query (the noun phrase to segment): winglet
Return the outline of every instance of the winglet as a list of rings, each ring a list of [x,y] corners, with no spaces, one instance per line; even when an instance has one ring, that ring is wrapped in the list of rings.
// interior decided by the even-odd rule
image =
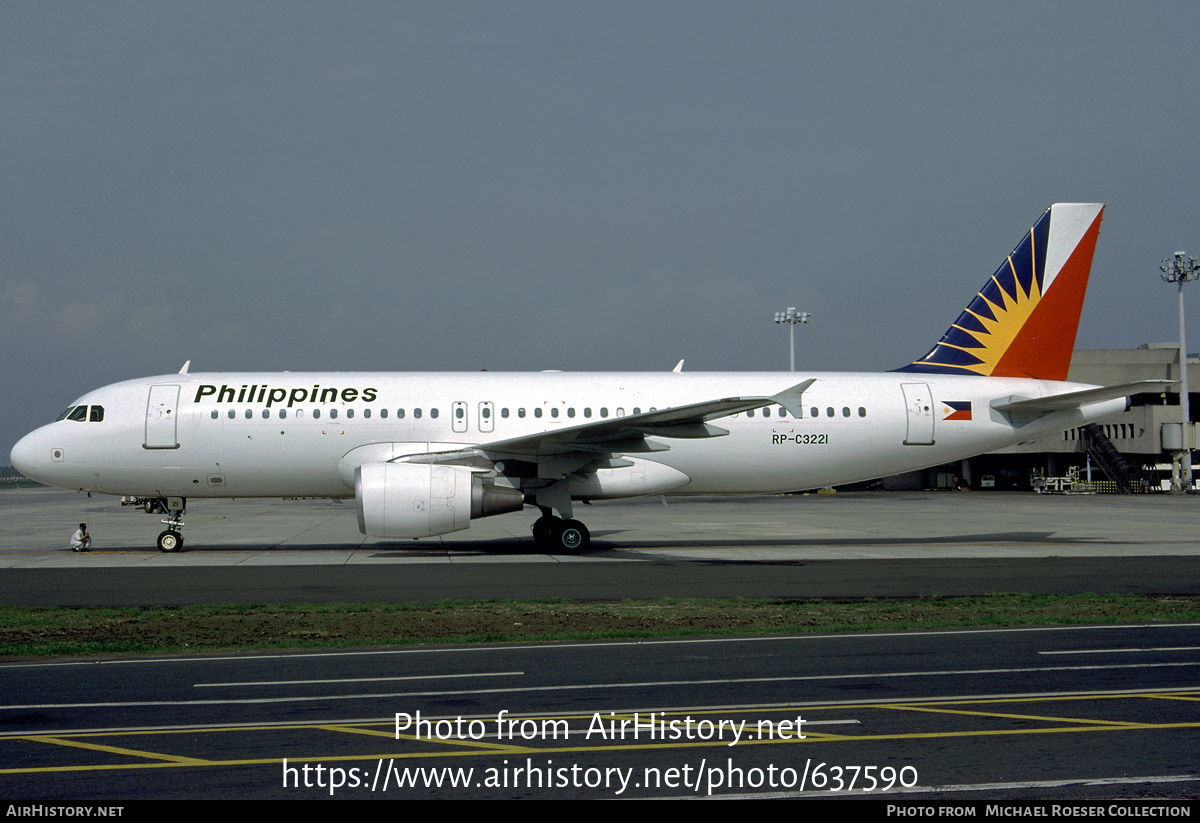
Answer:
[[[804,418],[802,394],[815,382],[816,378],[809,378],[771,397],[771,401],[783,406],[794,418]]]
[[[190,360],[187,360],[179,372],[179,374],[184,375],[188,374],[188,370],[190,365]]]
[[[684,359],[681,359],[677,364],[672,371],[675,373],[682,373],[683,369]]]
[[[1056,204],[1046,211],[933,348],[920,359],[895,371],[944,374],[958,374],[1066,380],[1103,210],[1103,204]]]

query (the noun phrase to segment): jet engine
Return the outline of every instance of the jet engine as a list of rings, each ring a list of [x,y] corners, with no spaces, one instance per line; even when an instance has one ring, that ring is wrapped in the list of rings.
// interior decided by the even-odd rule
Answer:
[[[520,490],[496,484],[493,479],[480,476],[467,467],[430,464],[378,462],[363,464],[355,469],[354,480],[359,530],[365,535],[384,538],[414,538],[438,535],[468,528],[471,519],[518,511],[523,507],[524,495]]]

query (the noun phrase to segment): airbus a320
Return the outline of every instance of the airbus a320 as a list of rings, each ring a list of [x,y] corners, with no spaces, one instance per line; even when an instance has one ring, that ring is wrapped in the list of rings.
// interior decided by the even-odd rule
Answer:
[[[1065,383],[1103,210],[1101,204],[1057,204],[1046,210],[928,353],[888,373],[388,373],[188,373],[119,382],[84,394],[52,422],[23,437],[11,451],[12,464],[26,476],[45,484],[83,491],[143,498],[168,517],[156,545],[164,552],[180,550],[186,499],[248,497],[353,497],[362,534],[383,539],[422,538],[467,529],[473,519],[535,507],[541,515],[531,526],[535,542],[549,551],[576,552],[589,547],[589,529],[573,517],[574,502],[657,494],[740,494],[790,491],[857,482],[937,465],[1060,432],[1124,411],[1128,394],[1148,390],[1144,383],[1107,387]]]

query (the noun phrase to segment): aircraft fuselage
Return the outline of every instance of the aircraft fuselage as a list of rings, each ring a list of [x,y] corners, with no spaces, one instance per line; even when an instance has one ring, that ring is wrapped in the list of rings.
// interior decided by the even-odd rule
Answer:
[[[52,485],[115,495],[205,497],[354,496],[353,466],[379,458],[380,452],[362,447],[390,445],[383,460],[404,454],[448,451],[723,397],[776,395],[804,378],[816,378],[802,394],[800,418],[776,405],[716,419],[728,436],[647,440],[668,448],[633,456],[681,472],[688,480],[665,489],[630,487],[631,494],[664,492],[688,494],[781,492],[855,482],[936,465],[1059,432],[1124,410],[1124,400],[1110,400],[1048,414],[1023,425],[989,406],[993,400],[1014,396],[1037,398],[1091,387],[1055,381],[931,375],[831,373],[350,373],[254,373],[169,375],[114,384],[82,396],[72,406],[102,407],[102,420],[62,419],[28,434],[13,451],[14,463],[29,477]],[[573,493],[573,497],[629,496],[618,493]]]

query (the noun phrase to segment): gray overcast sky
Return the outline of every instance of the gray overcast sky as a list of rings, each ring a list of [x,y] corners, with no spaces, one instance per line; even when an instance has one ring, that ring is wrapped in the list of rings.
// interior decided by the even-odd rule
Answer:
[[[1200,4],[1192,2],[540,2],[0,2],[0,320],[4,329],[2,449],[86,391],[117,380],[176,371],[190,358],[193,370],[668,370],[682,357],[690,370],[786,370],[787,334],[772,313],[793,304],[815,314],[798,332],[798,369],[887,370],[925,353],[1046,206],[1062,200],[1108,203],[1078,347],[1129,347],[1177,338],[1174,293],[1158,279],[1157,262],[1179,248],[1200,256],[1198,162]],[[1189,300],[1200,341],[1200,295]]]

